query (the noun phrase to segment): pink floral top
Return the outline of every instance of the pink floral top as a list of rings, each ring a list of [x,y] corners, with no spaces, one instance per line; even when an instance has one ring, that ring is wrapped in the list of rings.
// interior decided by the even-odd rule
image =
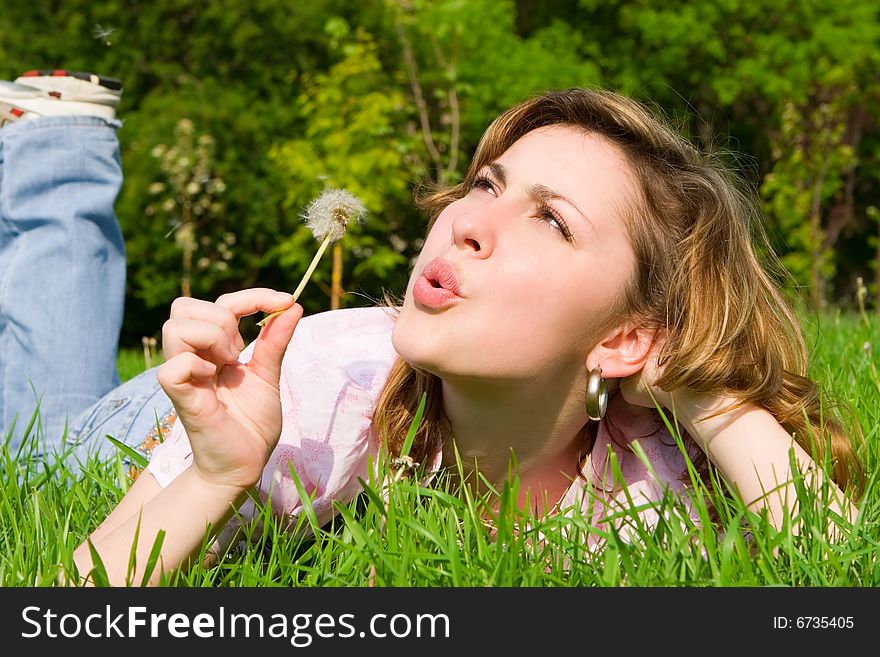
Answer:
[[[302,504],[290,472],[292,467],[312,501],[319,524],[325,523],[334,515],[333,501],[349,502],[361,489],[359,478],[367,480],[370,458],[378,454],[378,440],[370,419],[397,355],[391,341],[392,318],[380,306],[329,311],[301,318],[283,361],[280,385],[283,419],[280,440],[267,463],[258,487],[261,499],[270,501],[274,513],[295,520],[302,511]],[[637,438],[647,460],[643,462],[635,451],[618,448],[611,437],[606,420],[613,415],[613,402],[599,426],[596,442],[583,471],[589,479],[580,478],[569,487],[559,507],[563,511],[577,505],[599,522],[604,509],[614,511],[616,503],[627,502],[627,493],[639,506],[659,500],[666,486],[681,492],[684,460],[669,432],[651,420],[652,435]],[[182,423],[175,422],[166,440],[154,449],[147,469],[163,488],[192,464],[192,453]],[[252,519],[256,513],[254,502],[247,500],[217,539],[221,547],[229,544],[240,522]],[[615,436],[644,436],[644,423],[636,428],[624,418],[614,418]],[[612,486],[609,453],[613,452],[627,486]],[[640,513],[649,524],[656,521],[657,513],[649,507]],[[243,351],[239,362],[248,361],[253,351],[253,343]],[[438,453],[433,467],[437,468],[441,459]]]

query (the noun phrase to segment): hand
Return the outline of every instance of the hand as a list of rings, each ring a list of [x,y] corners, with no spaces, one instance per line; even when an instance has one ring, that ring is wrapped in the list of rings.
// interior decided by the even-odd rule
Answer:
[[[655,401],[665,408],[670,408],[672,403],[672,394],[660,388],[654,384],[663,375],[663,368],[658,366],[657,360],[663,345],[662,338],[657,338],[652,346],[643,369],[636,373],[620,380],[619,386],[622,396],[626,402],[633,405],[651,408],[656,408]]]
[[[303,311],[291,295],[264,288],[254,288],[220,296],[215,303],[184,297],[176,299],[172,305],[170,318],[163,327],[163,350],[166,360],[157,373],[159,383],[171,399],[187,433],[192,449],[194,470],[205,482],[247,489],[255,484],[278,441],[281,430],[281,406],[279,386],[282,359]],[[238,363],[238,356],[244,344],[238,329],[239,318],[261,311],[273,311],[286,306],[288,310],[265,325],[258,336],[250,361],[246,364]]]
[[[667,391],[657,386],[655,382],[662,376],[664,368],[659,366],[657,361],[663,345],[661,337],[652,346],[644,368],[635,374],[620,380],[621,397],[630,405],[652,408],[656,408],[655,402],[665,409],[672,411],[674,397],[675,415],[684,425],[693,437],[696,433],[694,427],[696,422],[729,405],[736,403],[734,397],[711,393],[698,392],[687,388],[677,388],[672,391]]]

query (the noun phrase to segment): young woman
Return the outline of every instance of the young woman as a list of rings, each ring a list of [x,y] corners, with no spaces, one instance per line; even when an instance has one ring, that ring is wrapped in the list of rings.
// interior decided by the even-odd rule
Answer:
[[[166,531],[158,573],[183,566],[198,549],[209,526],[220,548],[232,539],[238,518],[254,514],[247,492],[255,488],[278,515],[293,517],[303,510],[290,470],[299,476],[321,522],[332,517],[332,500],[351,500],[382,442],[397,456],[423,392],[427,409],[409,457],[432,470],[454,466],[456,449],[469,475],[477,470],[493,485],[504,481],[513,454],[521,482],[520,504],[539,513],[562,513],[576,505],[600,510],[626,499],[651,503],[667,489],[685,491],[685,459],[660,419],[654,402],[674,412],[691,458],[712,462],[748,505],[768,511],[776,524],[795,505],[789,451],[811,485],[823,484],[822,461],[830,455],[834,483],[832,508],[844,516],[855,517],[843,491],[858,495],[862,474],[853,444],[840,424],[820,415],[816,385],[806,377],[805,347],[795,318],[756,252],[769,252],[754,200],[739,189],[725,168],[687,143],[636,102],[609,91],[570,89],[530,98],[499,116],[484,134],[463,182],[420,199],[431,226],[402,300],[383,307],[338,310],[307,317],[288,293],[252,288],[207,301],[178,298],[163,329],[164,365],[139,377],[140,400],[166,398],[149,381],[154,375],[172,404],[162,418],[173,428],[121,502],[90,537],[113,582],[123,582],[136,527],[138,531],[137,564],[145,564],[157,532]],[[241,316],[287,308],[245,349],[237,327]],[[74,431],[83,442],[112,410],[106,401],[87,412]],[[85,542],[74,556],[84,578],[93,565]],[[612,452],[625,481],[610,477]]]

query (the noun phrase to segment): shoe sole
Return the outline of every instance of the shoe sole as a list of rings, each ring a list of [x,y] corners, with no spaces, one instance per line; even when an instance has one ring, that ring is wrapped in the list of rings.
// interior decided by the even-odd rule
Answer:
[[[20,78],[38,77],[71,77],[98,85],[113,91],[122,91],[122,84],[121,80],[87,72],[73,71],[69,71],[61,69],[42,69],[38,70],[27,71],[20,76]]]

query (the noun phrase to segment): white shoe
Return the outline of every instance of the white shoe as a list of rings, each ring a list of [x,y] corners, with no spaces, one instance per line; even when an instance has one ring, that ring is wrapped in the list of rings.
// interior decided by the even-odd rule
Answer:
[[[122,92],[122,85],[120,80],[86,72],[69,71],[61,69],[52,69],[48,70],[33,70],[24,73],[14,81],[18,84],[39,88],[62,100],[94,103],[116,108],[119,102]]]
[[[39,70],[25,73],[14,82],[0,81],[0,101],[24,112],[14,121],[39,116],[82,115],[98,116],[109,120],[114,119],[122,91],[122,84],[117,80],[92,74],[59,70]]]
[[[27,111],[13,104],[0,100],[0,128],[10,123],[25,119],[34,117],[39,115]],[[0,87],[0,97],[2,97],[2,87]]]

